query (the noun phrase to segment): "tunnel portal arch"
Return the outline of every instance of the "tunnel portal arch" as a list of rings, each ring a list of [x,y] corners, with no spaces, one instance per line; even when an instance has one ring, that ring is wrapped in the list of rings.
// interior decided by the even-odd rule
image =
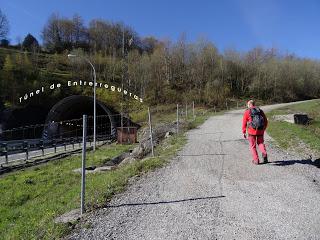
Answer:
[[[45,125],[43,133],[43,138],[47,139],[54,138],[56,136],[60,136],[68,137],[74,135],[80,136],[82,133],[80,128],[78,127],[82,124],[80,120],[83,116],[85,114],[89,116],[88,123],[88,135],[92,134],[93,128],[92,129],[93,117],[90,122],[90,116],[94,116],[93,115],[93,98],[91,97],[78,95],[74,95],[65,98],[61,100],[52,107],[48,114],[46,118]],[[102,127],[104,132],[108,132],[114,138],[116,134],[117,120],[117,113],[105,104],[102,102],[97,100],[97,105],[96,109],[97,113],[97,136],[102,133]],[[75,123],[63,124],[73,119],[79,119]],[[100,119],[100,125],[99,122],[99,116],[102,116],[103,114],[103,123],[101,123],[102,117]]]

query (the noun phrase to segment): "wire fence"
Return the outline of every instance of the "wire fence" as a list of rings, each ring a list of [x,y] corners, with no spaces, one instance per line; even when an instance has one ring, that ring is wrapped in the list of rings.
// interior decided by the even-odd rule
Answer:
[[[39,124],[14,128],[0,132],[0,141],[8,141],[26,139],[37,139],[41,138],[45,139],[66,138],[80,136],[82,136],[82,117],[77,119],[73,119],[61,121],[52,121],[48,123],[44,124]],[[112,115],[98,115],[96,119],[97,125],[97,132],[99,133],[103,132],[105,136],[107,134],[114,134],[114,132],[112,133],[112,126],[110,118],[115,117],[119,117],[121,114],[116,114]],[[88,135],[93,134],[93,116],[88,116]]]
[[[83,125],[82,124],[82,119],[70,119],[72,120],[61,121],[57,123],[53,122],[46,124],[41,124],[29,126],[2,131],[0,145],[0,165],[12,163],[13,162],[22,160],[27,161],[37,157],[43,157],[47,155],[52,154],[80,149],[83,141],[82,136]],[[113,142],[116,138],[116,126],[111,125],[110,115],[101,115],[97,117],[97,126],[96,124],[97,133],[96,140],[98,145]],[[92,146],[93,140],[93,118],[91,115],[88,119],[87,129],[88,135],[86,139],[88,148]],[[118,117],[119,113],[115,115],[111,117]]]

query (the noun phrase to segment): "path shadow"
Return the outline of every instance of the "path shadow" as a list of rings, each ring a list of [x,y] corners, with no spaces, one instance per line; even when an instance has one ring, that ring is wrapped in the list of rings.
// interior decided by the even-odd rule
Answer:
[[[228,154],[220,153],[213,153],[211,154],[182,154],[177,156],[180,157],[191,157],[196,156],[194,157],[199,156],[215,156],[219,155],[218,156],[222,155],[223,156]]]
[[[106,208],[116,208],[128,206],[135,206],[152,205],[168,204],[184,202],[189,202],[201,200],[206,200],[222,198],[226,197],[222,195],[220,196],[205,197],[193,198],[177,200],[165,201],[151,202],[133,203],[127,203],[116,205],[108,205],[104,207]]]
[[[312,161],[311,159],[294,160],[275,161],[269,163],[273,164],[271,165],[280,166],[284,166],[296,164],[306,164],[316,166],[318,168],[320,168],[320,158],[317,159]]]
[[[198,133],[190,133],[189,136],[202,135],[212,135],[221,134],[224,132],[213,132],[209,133],[211,132],[201,133],[202,132]]]

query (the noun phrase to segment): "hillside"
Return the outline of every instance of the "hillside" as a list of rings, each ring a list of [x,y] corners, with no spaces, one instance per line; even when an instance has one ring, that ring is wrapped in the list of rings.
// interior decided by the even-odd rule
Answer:
[[[10,49],[0,48],[0,78],[2,103],[7,106],[16,106],[18,101],[24,94],[43,86],[48,87],[52,84],[70,81],[88,81],[92,80],[91,67],[87,62],[80,58],[72,60],[66,57],[69,52],[82,56],[91,61],[95,67],[97,75],[97,82],[122,87],[142,98],[149,105],[195,102],[196,104],[224,108],[227,100],[252,98],[270,103],[302,100],[320,97],[320,62],[309,59],[304,59],[288,55],[282,55],[275,49],[254,48],[246,53],[240,53],[236,51],[227,51],[220,53],[212,42],[198,42],[187,44],[182,41],[168,45],[164,42],[158,41],[150,51],[146,52],[134,49],[127,49],[124,56],[112,55],[107,52],[95,51],[84,52],[82,49],[66,50],[59,54],[53,54],[37,52],[24,52]],[[98,98],[120,109],[123,104],[130,110],[135,103],[126,99],[121,100],[121,94],[114,94],[98,88]],[[45,95],[53,102],[71,94],[79,94],[92,95],[92,88],[78,87],[49,92]],[[33,102],[44,102],[44,98],[38,99],[34,98]]]

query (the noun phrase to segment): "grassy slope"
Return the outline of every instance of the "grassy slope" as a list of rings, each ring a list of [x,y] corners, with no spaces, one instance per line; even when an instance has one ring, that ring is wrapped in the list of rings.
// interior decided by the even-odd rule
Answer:
[[[77,155],[61,160],[52,162],[39,166],[6,175],[0,178],[0,233],[1,231],[0,239],[50,239],[59,238],[64,235],[69,231],[69,226],[62,224],[56,224],[52,221],[55,217],[71,210],[79,207],[80,203],[80,175],[71,171],[81,167],[81,156]],[[124,190],[130,177],[135,176],[147,171],[163,165],[176,154],[177,151],[182,148],[186,141],[184,134],[166,139],[155,151],[157,157],[151,158],[121,167],[113,171],[88,175],[87,180],[87,207],[91,209],[102,205],[115,194]],[[132,146],[114,145],[103,147],[96,152],[95,158],[93,158],[92,153],[88,154],[87,166],[92,165],[100,165],[107,160],[132,147]],[[191,125],[190,123],[188,128],[193,128],[205,121],[211,113],[202,114],[202,112]],[[166,114],[163,112],[162,117],[169,121],[175,114]],[[155,122],[160,122],[156,117]]]
[[[320,152],[320,100],[313,100],[315,101],[304,103],[296,104],[275,110],[268,114],[270,120],[270,124],[268,129],[268,133],[276,140],[280,147],[287,149],[293,148],[299,152],[304,152],[304,150],[301,146],[301,141],[305,144],[311,149],[316,152]],[[303,112],[308,114],[308,116],[314,119],[310,125],[306,126],[298,125],[285,122],[273,121],[272,118],[273,115],[281,115],[286,114],[297,113],[299,112]]]
[[[26,170],[9,174],[0,179],[0,213],[1,217],[0,222],[0,226],[1,238],[8,239],[22,239],[41,238],[45,236],[57,237],[64,231],[65,226],[53,224],[52,220],[55,216],[75,208],[79,205],[80,175],[71,171],[81,167],[81,156],[77,155],[61,160],[52,162]],[[104,174],[89,175],[87,179],[87,190],[90,197],[89,204],[92,205],[101,201],[104,197],[108,197],[108,193],[104,196],[99,194],[99,190],[107,185],[114,191],[122,187],[123,182],[117,182],[115,175],[120,175],[119,171],[112,174]],[[129,146],[123,146],[120,145],[104,147],[99,150],[94,159],[91,153],[88,154],[88,165],[100,165],[103,160],[114,156],[126,150]],[[117,178],[124,182],[125,178]]]

